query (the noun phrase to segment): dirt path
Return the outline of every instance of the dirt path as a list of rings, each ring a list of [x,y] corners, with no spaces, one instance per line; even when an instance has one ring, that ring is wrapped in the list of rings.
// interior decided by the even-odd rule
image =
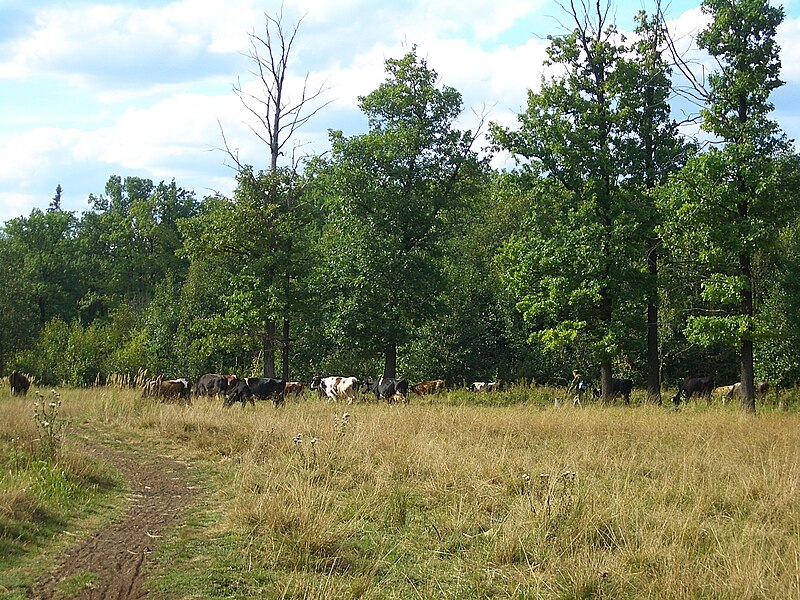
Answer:
[[[144,573],[143,568],[155,546],[178,523],[184,509],[191,501],[194,495],[190,483],[189,468],[185,463],[168,456],[156,456],[146,453],[118,451],[92,442],[86,442],[90,452],[117,467],[130,484],[129,508],[117,522],[93,534],[88,538],[65,552],[56,571],[37,583],[32,592],[32,598],[45,600],[64,598],[58,584],[65,579],[78,574],[92,574],[91,581],[76,595],[71,594],[69,598],[113,600],[146,598],[143,588]]]

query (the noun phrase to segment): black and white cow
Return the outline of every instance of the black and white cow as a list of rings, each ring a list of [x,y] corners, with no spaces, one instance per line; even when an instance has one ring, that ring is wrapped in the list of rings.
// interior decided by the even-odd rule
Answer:
[[[683,396],[687,402],[694,394],[706,398],[709,404],[711,400],[711,395],[715,386],[714,381],[712,377],[690,377],[685,379],[679,388],[677,393],[672,399],[673,406],[677,408]]]
[[[398,379],[382,377],[375,381],[365,380],[362,385],[362,392],[366,393],[370,392],[374,393],[377,399],[385,399],[390,403],[395,400],[400,400],[404,402],[408,402],[409,383],[407,379]]]
[[[310,388],[312,391],[316,390],[321,397],[326,398],[330,401],[337,402],[341,399],[346,400],[351,405],[359,388],[359,380],[355,377],[349,377],[331,376],[325,377],[317,376],[311,381]]]
[[[497,390],[498,384],[497,382],[473,382],[469,387],[469,391],[483,393],[488,393]]]
[[[271,399],[275,407],[282,406],[285,401],[285,381],[282,379],[270,378],[244,378],[237,381],[231,389],[230,387],[224,402],[224,406],[228,407],[237,402],[241,402],[244,409],[248,401],[255,407],[255,398],[262,400]]]
[[[210,374],[205,374],[200,377],[195,387],[195,396],[218,396],[224,394],[228,391],[228,380],[225,376],[217,374],[209,373]]]

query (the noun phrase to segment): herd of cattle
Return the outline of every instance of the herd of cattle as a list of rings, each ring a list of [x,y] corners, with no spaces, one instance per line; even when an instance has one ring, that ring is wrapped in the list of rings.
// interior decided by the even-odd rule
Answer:
[[[287,397],[304,394],[305,386],[301,382],[272,378],[239,378],[235,376],[208,373],[200,377],[193,389],[192,383],[188,378],[168,379],[157,378],[146,383],[143,388],[143,396],[160,398],[163,402],[177,402],[190,405],[192,396],[210,396],[223,398],[225,408],[241,401],[243,408],[249,402],[255,406],[255,399],[272,401],[276,407],[283,405]],[[309,389],[320,397],[335,402],[343,401],[351,403],[363,394],[373,394],[376,399],[391,402],[408,402],[409,392],[421,396],[437,394],[445,389],[445,381],[441,379],[428,380],[410,386],[407,379],[383,378],[361,381],[355,377],[315,376],[310,384]],[[722,395],[723,405],[741,392],[741,382],[716,388],[712,377],[691,377],[684,380],[672,400],[673,405],[676,409],[682,400],[688,401],[693,396],[704,398],[710,403],[712,394]],[[26,395],[30,386],[30,379],[16,370],[8,376],[12,395]],[[610,397],[621,397],[629,405],[633,380],[613,378]],[[497,382],[473,382],[468,389],[473,392],[486,393],[499,390]],[[755,393],[762,398],[768,391],[770,384],[760,381],[755,383]],[[592,394],[598,398],[601,391],[595,387]]]
[[[240,378],[236,376],[209,373],[200,377],[192,390],[192,382],[186,378],[164,380],[160,378],[149,381],[144,386],[143,395],[147,397],[158,397],[163,401],[190,404],[192,396],[211,396],[223,398],[223,405],[227,408],[240,401],[243,407],[249,402],[255,406],[255,399],[272,401],[276,407],[283,405],[287,397],[304,394],[305,385],[301,382],[272,378]],[[407,379],[384,378],[361,381],[355,377],[324,377],[316,376],[309,385],[309,389],[323,398],[336,402],[342,401],[352,403],[362,394],[373,394],[377,399],[389,402],[408,402],[409,392],[422,396],[434,394],[444,390],[446,381],[439,379],[426,381],[410,386]],[[496,385],[478,382],[481,389],[475,391],[490,391]]]

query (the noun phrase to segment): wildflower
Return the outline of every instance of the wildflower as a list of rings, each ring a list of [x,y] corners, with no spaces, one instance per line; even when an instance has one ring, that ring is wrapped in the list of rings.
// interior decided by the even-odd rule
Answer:
[[[316,437],[312,437],[310,441],[310,443],[313,447],[317,442],[318,441]]]
[[[527,473],[523,473],[522,476],[523,481],[527,483],[530,479],[530,477]]]
[[[344,420],[348,420],[350,417],[350,413],[345,412],[342,417]]]
[[[50,404],[49,402],[49,407],[52,408],[56,408],[57,404],[53,402],[51,402]]]
[[[302,434],[297,434],[293,439],[294,444],[298,445],[302,443]]]

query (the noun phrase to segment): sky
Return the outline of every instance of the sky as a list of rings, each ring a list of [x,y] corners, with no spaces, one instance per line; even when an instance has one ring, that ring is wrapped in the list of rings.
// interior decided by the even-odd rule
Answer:
[[[290,56],[288,89],[290,101],[299,97],[305,81],[309,90],[322,89],[318,110],[294,136],[284,160],[327,151],[328,130],[341,130],[347,137],[368,131],[357,100],[375,89],[385,78],[385,59],[402,57],[413,45],[444,84],[461,92],[465,109],[457,125],[464,129],[477,129],[480,117],[512,127],[525,107],[528,89],[538,89],[549,36],[566,32],[570,20],[557,0],[253,0],[143,0],[139,1],[45,0],[0,0],[0,223],[48,206],[60,184],[62,209],[80,213],[89,209],[88,195],[101,195],[110,176],[136,176],[157,182],[174,180],[179,187],[194,191],[198,199],[215,193],[230,194],[235,186],[235,171],[225,146],[243,162],[262,169],[269,165],[269,150],[253,132],[258,125],[233,89],[237,85],[250,94],[261,88],[252,73],[251,36],[265,33],[265,15],[281,16],[286,27],[299,26]],[[775,119],[791,139],[800,137],[800,0],[791,0],[783,4],[787,16],[778,33],[785,85],[773,95]],[[707,21],[695,0],[661,1],[673,35],[686,48]],[[643,0],[619,0],[612,5],[613,18],[621,31],[632,31],[635,12],[654,8]],[[698,54],[698,70],[714,68]]]

